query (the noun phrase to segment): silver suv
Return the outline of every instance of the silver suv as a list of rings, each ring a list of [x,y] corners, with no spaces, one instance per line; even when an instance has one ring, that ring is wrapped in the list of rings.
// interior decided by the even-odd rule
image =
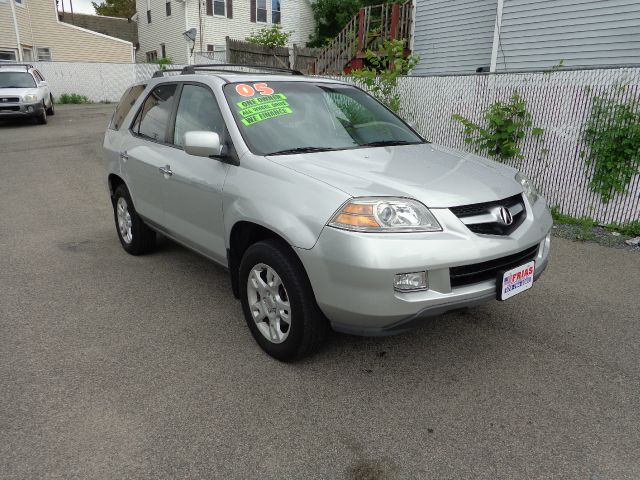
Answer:
[[[0,64],[0,119],[32,118],[39,124],[47,124],[47,115],[55,115],[54,102],[48,83],[39,71],[30,64]]]
[[[360,335],[386,335],[406,330],[426,317],[496,299],[504,300],[529,289],[547,266],[552,221],[548,208],[531,183],[513,168],[470,154],[428,143],[410,126],[362,90],[343,82],[276,71],[250,73],[234,70],[232,66],[193,66],[134,85],[126,91],[105,134],[104,147],[108,182],[120,243],[129,254],[138,255],[152,250],[157,231],[220,264],[229,270],[234,295],[240,299],[248,327],[259,345],[276,359],[291,360],[310,354],[319,346],[330,329]]]

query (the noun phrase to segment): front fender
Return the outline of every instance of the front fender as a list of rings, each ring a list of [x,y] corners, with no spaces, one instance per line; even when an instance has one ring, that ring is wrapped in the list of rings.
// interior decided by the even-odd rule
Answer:
[[[294,247],[309,249],[314,246],[324,226],[338,208],[350,197],[345,193],[333,187],[262,157],[248,155],[242,158],[240,166],[230,168],[224,187],[224,218],[226,237],[226,247],[230,248],[230,234],[233,227],[238,221],[248,221],[262,226],[278,234]]]

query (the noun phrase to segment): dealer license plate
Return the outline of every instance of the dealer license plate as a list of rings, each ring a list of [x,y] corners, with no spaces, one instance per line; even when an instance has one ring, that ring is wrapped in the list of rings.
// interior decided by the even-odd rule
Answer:
[[[527,290],[532,287],[534,278],[535,262],[532,261],[525,264],[509,270],[503,273],[498,275],[497,282],[498,289],[497,296],[499,300],[505,300]]]

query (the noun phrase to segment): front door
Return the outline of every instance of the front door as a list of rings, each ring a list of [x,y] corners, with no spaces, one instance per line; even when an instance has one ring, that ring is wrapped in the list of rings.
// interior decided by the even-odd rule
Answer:
[[[226,129],[219,107],[211,90],[205,85],[185,83],[182,88],[175,118],[175,125],[170,135],[174,146],[170,165],[172,173],[164,188],[165,224],[169,234],[222,263],[226,263],[226,251],[224,237],[222,194],[224,182],[230,165],[217,159],[189,155],[183,151],[184,134],[189,131],[212,131],[218,133],[224,141]]]

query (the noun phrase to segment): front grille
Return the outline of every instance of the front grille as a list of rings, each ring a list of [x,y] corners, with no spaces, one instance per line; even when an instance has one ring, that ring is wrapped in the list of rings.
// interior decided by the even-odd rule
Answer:
[[[0,111],[20,111],[20,106],[16,106],[2,105],[0,102]]]
[[[18,103],[20,102],[20,98],[18,97],[0,97],[0,105],[1,107],[2,103]]]
[[[526,263],[534,259],[537,255],[539,245],[534,245],[526,250],[504,257],[480,263],[460,266],[450,268],[450,282],[452,288],[468,285],[496,278],[499,271],[505,271]]]
[[[501,200],[460,206],[449,208],[455,215],[462,219],[468,217],[490,213],[491,209],[498,207],[503,207],[510,208],[520,204],[523,210],[513,216],[513,223],[509,226],[496,222],[473,224],[467,225],[468,229],[475,233],[489,235],[508,235],[517,229],[526,218],[526,208],[521,193]]]

